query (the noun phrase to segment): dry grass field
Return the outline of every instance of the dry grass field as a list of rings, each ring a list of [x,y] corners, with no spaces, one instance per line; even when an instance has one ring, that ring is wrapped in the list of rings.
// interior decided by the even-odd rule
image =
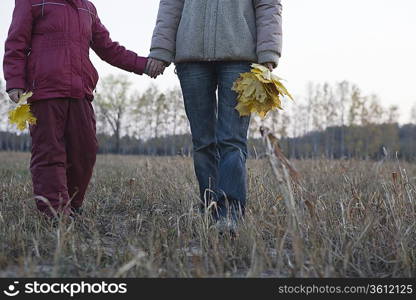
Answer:
[[[303,186],[279,184],[273,175],[267,160],[249,161],[249,204],[245,222],[241,227],[237,238],[219,235],[197,211],[198,196],[191,159],[178,157],[173,158],[100,156],[87,197],[83,216],[72,223],[62,223],[55,228],[37,214],[31,195],[31,186],[28,168],[28,154],[0,153],[0,277],[176,277],[416,277],[416,165],[396,162],[333,161],[323,160],[293,162],[302,175]]]

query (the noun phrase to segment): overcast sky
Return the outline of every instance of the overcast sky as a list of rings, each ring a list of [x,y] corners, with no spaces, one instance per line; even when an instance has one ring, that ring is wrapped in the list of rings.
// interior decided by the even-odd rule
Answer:
[[[280,65],[276,73],[288,81],[287,85],[294,95],[302,96],[308,81],[318,82],[347,80],[358,84],[366,94],[375,93],[379,95],[384,105],[396,104],[400,106],[403,113],[403,122],[408,120],[410,108],[416,103],[416,20],[414,16],[416,11],[416,0],[282,0],[284,8],[284,50]],[[158,7],[159,0],[93,0],[102,21],[110,31],[113,39],[118,41],[130,49],[136,51],[143,56],[147,56]],[[4,44],[15,0],[0,0],[0,57],[4,55]],[[165,73],[165,77],[160,77],[154,82],[163,89],[179,85],[172,66]],[[118,74],[122,72],[100,61],[94,54],[93,60],[101,76],[112,73]],[[134,81],[136,90],[144,90],[152,80],[134,75],[128,75]]]

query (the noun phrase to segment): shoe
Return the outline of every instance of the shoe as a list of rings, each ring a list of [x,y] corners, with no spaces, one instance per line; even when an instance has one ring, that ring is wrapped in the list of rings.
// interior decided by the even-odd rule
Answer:
[[[74,208],[72,207],[71,209],[73,213],[71,214],[73,217],[82,216],[83,214],[83,208],[79,207],[80,208]]]
[[[237,234],[237,230],[238,226],[236,220],[235,220],[232,218],[221,218],[217,220],[218,221],[214,224],[214,228],[216,228],[220,234],[221,235],[229,233],[232,236],[236,236]]]
[[[45,220],[54,228],[58,228],[59,226],[59,224],[65,224],[65,226],[75,222],[76,220],[75,216],[73,215],[67,215],[63,216],[61,215],[56,216],[58,217],[53,216],[53,217],[46,216]]]

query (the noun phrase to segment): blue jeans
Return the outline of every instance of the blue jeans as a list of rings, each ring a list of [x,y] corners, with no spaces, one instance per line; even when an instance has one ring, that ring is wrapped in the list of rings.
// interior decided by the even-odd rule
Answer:
[[[213,201],[217,201],[218,211],[215,217],[226,217],[230,210],[244,214],[246,202],[247,182],[246,162],[247,154],[247,136],[250,117],[240,117],[238,112],[235,108],[237,95],[232,89],[233,84],[240,74],[250,70],[250,62],[196,62],[194,63],[181,63],[176,65],[177,73],[181,84],[187,116],[190,122],[194,151],[194,166],[200,189],[200,196],[203,202],[202,207],[206,207]]]

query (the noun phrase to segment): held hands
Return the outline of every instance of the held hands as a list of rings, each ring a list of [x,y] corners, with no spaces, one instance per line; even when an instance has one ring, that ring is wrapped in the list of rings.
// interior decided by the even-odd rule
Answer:
[[[16,103],[18,103],[20,98],[24,93],[25,91],[22,89],[13,89],[9,91],[8,92],[8,93],[10,100]]]
[[[153,58],[149,58],[146,67],[145,74],[154,79],[163,74],[166,67],[166,66],[165,62]]]

